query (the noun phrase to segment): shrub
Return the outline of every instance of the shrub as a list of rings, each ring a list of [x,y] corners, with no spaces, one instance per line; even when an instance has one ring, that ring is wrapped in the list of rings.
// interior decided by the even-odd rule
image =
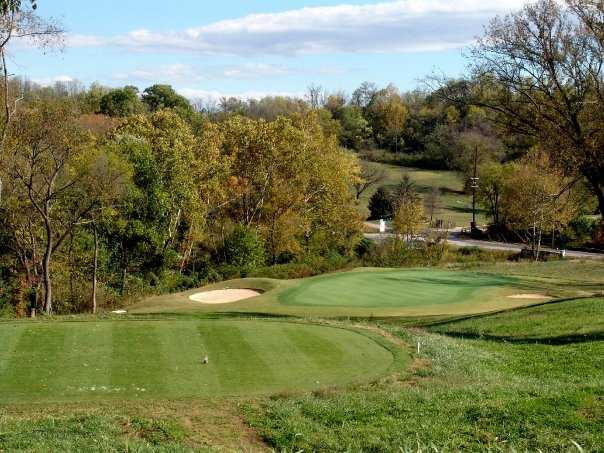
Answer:
[[[263,243],[255,231],[243,225],[237,225],[232,233],[225,239],[222,252],[226,263],[245,272],[248,272],[264,265],[265,261],[265,252]]]
[[[370,250],[363,261],[365,265],[373,267],[396,267],[419,266],[431,266],[439,264],[443,259],[447,249],[445,243],[410,243],[397,239],[389,239],[382,242]]]
[[[564,231],[563,238],[567,243],[582,244],[593,240],[597,230],[598,222],[596,218],[583,215],[571,221],[568,226]]]
[[[372,196],[369,201],[370,220],[389,219],[392,217],[393,213],[392,197],[390,191],[385,186],[381,186]]]

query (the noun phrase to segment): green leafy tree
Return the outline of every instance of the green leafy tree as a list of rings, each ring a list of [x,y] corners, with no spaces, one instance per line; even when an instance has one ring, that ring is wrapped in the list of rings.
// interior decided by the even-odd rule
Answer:
[[[389,219],[393,217],[393,213],[392,195],[386,186],[382,186],[373,194],[369,201],[370,220]]]
[[[100,113],[113,117],[124,117],[143,112],[144,107],[138,95],[138,90],[136,87],[128,86],[123,88],[110,91],[101,98],[99,108]]]
[[[241,224],[238,224],[230,235],[224,240],[223,251],[225,262],[245,271],[251,271],[265,264],[265,253],[263,243],[258,234],[252,229]]]
[[[142,96],[142,102],[147,105],[150,111],[153,112],[163,109],[173,109],[181,113],[191,113],[193,109],[189,101],[184,97],[180,95],[169,85],[156,84],[145,89]]]
[[[132,166],[134,188],[123,203],[119,219],[110,230],[115,246],[113,250],[122,272],[121,291],[125,291],[126,275],[131,269],[145,273],[160,271],[168,266],[175,265],[179,259],[184,238],[200,230],[205,210],[198,189],[198,180],[201,164],[196,153],[197,142],[189,127],[176,113],[164,110],[148,116],[139,115],[128,118],[113,133],[112,143]]]
[[[475,63],[475,82],[468,85],[465,93],[471,93],[475,104],[493,111],[499,123],[503,123],[509,131],[533,138],[551,155],[555,163],[578,179],[585,178],[597,199],[604,229],[604,94],[603,74],[604,66],[603,10],[601,1],[585,0],[571,0],[565,5],[553,0],[540,0],[523,7],[519,12],[493,20],[472,53]]]
[[[341,126],[340,139],[343,145],[351,149],[360,150],[365,146],[367,139],[372,135],[372,130],[369,123],[364,117],[361,109],[356,106],[346,106],[341,109],[337,118],[340,122]]]
[[[6,145],[10,154],[10,164],[6,172],[14,189],[13,194],[18,200],[14,207],[21,210],[31,211],[34,215],[28,219],[39,224],[37,229],[33,224],[28,226],[29,232],[33,234],[40,230],[43,255],[40,265],[42,270],[44,290],[44,310],[50,314],[53,310],[53,301],[51,263],[56,253],[73,230],[74,226],[84,218],[94,207],[94,202],[87,198],[81,198],[77,196],[82,179],[81,173],[77,171],[78,160],[89,148],[91,144],[90,137],[82,131],[77,123],[75,114],[67,104],[44,103],[35,107],[20,111],[11,127]]]

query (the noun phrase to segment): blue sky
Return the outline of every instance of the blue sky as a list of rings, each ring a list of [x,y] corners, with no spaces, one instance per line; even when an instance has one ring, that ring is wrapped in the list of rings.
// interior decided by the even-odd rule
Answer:
[[[437,72],[455,76],[463,73],[466,63],[462,53],[493,16],[521,7],[522,0],[381,0],[225,0],[219,1],[179,0],[166,7],[167,2],[158,0],[105,0],[101,2],[83,2],[76,0],[39,0],[39,15],[58,19],[67,31],[64,51],[47,53],[21,45],[12,48],[13,72],[44,84],[59,80],[77,79],[86,84],[96,81],[109,86],[136,85],[142,89],[154,83],[169,83],[189,97],[232,95],[251,97],[267,94],[302,94],[310,83],[318,84],[331,91],[342,90],[350,92],[366,79],[384,85],[391,82],[405,90],[415,88],[426,75]]]

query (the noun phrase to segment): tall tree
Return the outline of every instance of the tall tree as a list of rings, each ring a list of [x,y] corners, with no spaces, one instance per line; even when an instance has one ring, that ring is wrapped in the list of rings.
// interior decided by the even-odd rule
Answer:
[[[597,198],[604,228],[604,58],[602,34],[604,19],[604,4],[597,0],[568,0],[568,8],[553,0],[540,0],[524,7],[520,12],[493,20],[485,35],[473,50],[475,83],[466,87],[474,93],[474,102],[497,113],[499,119],[509,130],[535,137],[551,155],[555,163],[565,169],[567,174],[585,178]]]
[[[7,65],[6,50],[10,43],[15,40],[26,40],[40,47],[48,47],[61,45],[62,31],[56,23],[42,19],[35,12],[37,5],[36,0],[0,0],[0,70],[2,81],[2,92],[0,96],[2,100],[2,108],[0,119],[0,166],[3,165],[3,154],[7,131],[12,118],[15,114],[19,103],[22,99],[21,94],[16,95],[10,91],[10,73]],[[2,201],[2,181],[0,177],[0,204]]]
[[[79,222],[94,206],[89,200],[83,200],[75,195],[81,176],[74,169],[77,159],[90,147],[90,138],[78,126],[73,111],[64,104],[50,104],[46,103],[33,108],[23,109],[12,124],[7,138],[6,147],[10,155],[8,172],[9,176],[24,200],[31,206],[42,226],[43,234],[41,242],[44,254],[41,264],[45,294],[43,307],[46,313],[52,313],[53,307],[51,268],[52,257],[72,231],[75,224]]]
[[[361,162],[361,169],[360,180],[354,184],[356,198],[358,201],[366,191],[372,187],[384,181],[386,177],[386,173],[383,167],[378,164],[369,162]]]
[[[99,108],[100,113],[113,117],[124,117],[135,114],[144,112],[144,107],[139,97],[137,88],[132,86],[126,86],[126,87],[112,90],[101,97]]]
[[[174,109],[182,113],[189,113],[192,111],[192,107],[189,101],[184,97],[180,95],[169,85],[156,84],[145,89],[142,96],[142,100],[148,107],[150,111],[154,112],[163,109]]]

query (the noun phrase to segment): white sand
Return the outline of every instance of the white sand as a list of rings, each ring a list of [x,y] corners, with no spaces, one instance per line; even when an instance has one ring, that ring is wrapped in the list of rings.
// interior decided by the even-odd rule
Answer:
[[[535,300],[546,299],[551,299],[551,298],[545,295],[541,294],[518,294],[509,296],[508,297],[512,299],[531,299]]]
[[[232,303],[243,300],[252,298],[260,295],[261,293],[257,291],[249,289],[227,289],[225,290],[218,290],[205,292],[194,294],[188,298],[192,301],[207,304],[223,304]]]

